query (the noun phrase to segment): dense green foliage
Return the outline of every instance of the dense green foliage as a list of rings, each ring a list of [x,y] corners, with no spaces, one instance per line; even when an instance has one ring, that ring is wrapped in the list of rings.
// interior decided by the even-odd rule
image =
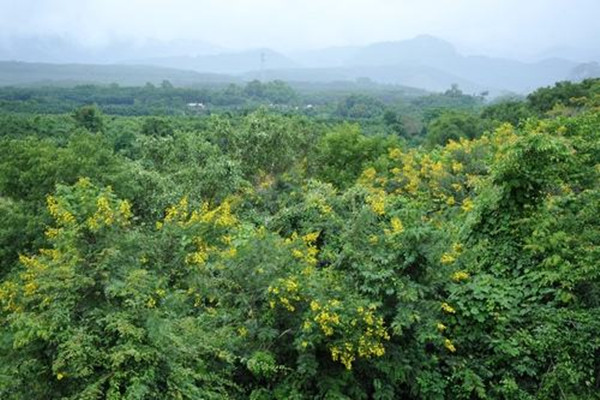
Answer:
[[[537,90],[528,99],[482,106],[479,98],[464,95],[456,88],[400,107],[358,94],[322,107],[327,111],[286,112],[265,105],[243,113],[223,110],[189,115],[116,116],[99,104],[55,114],[0,113],[0,362],[0,399],[155,399],[159,398],[344,399],[594,399],[600,391],[600,120],[597,80]],[[281,83],[253,85],[235,91],[251,97],[274,96],[283,103],[299,99]],[[424,128],[410,135],[400,127],[407,113],[421,120]],[[5,99],[6,112],[21,106]],[[577,93],[578,99],[565,101],[565,93]],[[166,85],[151,90],[178,91]]]

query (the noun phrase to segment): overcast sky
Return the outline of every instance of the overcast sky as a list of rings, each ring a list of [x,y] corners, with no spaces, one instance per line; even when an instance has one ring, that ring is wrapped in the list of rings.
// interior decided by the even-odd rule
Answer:
[[[359,45],[377,41],[406,39],[422,33],[438,36],[457,44],[462,51],[509,56],[518,56],[538,53],[553,46],[568,46],[584,48],[600,48],[600,0],[0,0],[0,38],[28,35],[58,35],[70,37],[86,45],[102,46],[112,40],[142,40],[146,38],[169,40],[181,38],[197,39],[231,49],[262,47],[270,47],[281,50],[316,48],[338,45]]]

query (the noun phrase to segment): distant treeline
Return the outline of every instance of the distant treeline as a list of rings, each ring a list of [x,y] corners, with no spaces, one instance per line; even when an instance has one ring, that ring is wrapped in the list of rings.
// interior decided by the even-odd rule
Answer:
[[[105,115],[136,116],[187,116],[194,117],[213,114],[246,115],[259,107],[266,107],[272,112],[288,115],[305,115],[321,122],[336,123],[346,121],[358,123],[366,134],[395,134],[414,144],[427,142],[437,144],[460,136],[475,137],[503,122],[508,122],[516,125],[532,117],[541,117],[549,113],[560,114],[566,108],[571,109],[597,102],[600,84],[600,79],[588,79],[581,83],[559,82],[554,87],[540,88],[525,98],[513,97],[486,101],[486,93],[475,95],[464,94],[456,85],[442,93],[431,93],[404,87],[361,82],[344,82],[328,84],[289,84],[283,81],[261,82],[256,80],[244,84],[198,87],[176,87],[166,80],[157,86],[147,82],[146,86],[126,87],[116,85],[81,85],[73,87],[0,87],[0,113],[43,114],[64,114],[86,105],[93,105]]]

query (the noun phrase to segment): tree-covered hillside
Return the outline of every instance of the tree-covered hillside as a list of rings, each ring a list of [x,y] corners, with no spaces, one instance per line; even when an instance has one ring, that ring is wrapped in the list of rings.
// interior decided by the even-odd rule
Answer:
[[[0,326],[0,398],[13,399],[538,399],[595,399],[600,388],[600,79],[541,88],[524,99],[486,104],[481,96],[467,96],[455,87],[442,94],[400,98],[361,93],[337,95],[322,104],[307,104],[307,97],[280,82],[197,90],[147,86],[135,88],[103,87],[0,89]]]

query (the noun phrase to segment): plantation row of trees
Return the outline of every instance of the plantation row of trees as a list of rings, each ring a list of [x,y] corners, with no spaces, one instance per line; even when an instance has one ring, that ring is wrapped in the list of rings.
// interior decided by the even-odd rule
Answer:
[[[600,158],[600,83],[589,81],[538,90],[526,100],[501,103],[473,112],[461,107],[441,110],[431,120],[426,138],[411,141],[388,131],[366,135],[361,125],[258,108],[252,112],[195,116],[110,116],[93,106],[63,114],[0,114],[0,336],[0,399],[296,398],[367,399],[440,399],[509,398],[513,399],[596,398],[600,388]],[[398,121],[387,114],[389,126]]]

